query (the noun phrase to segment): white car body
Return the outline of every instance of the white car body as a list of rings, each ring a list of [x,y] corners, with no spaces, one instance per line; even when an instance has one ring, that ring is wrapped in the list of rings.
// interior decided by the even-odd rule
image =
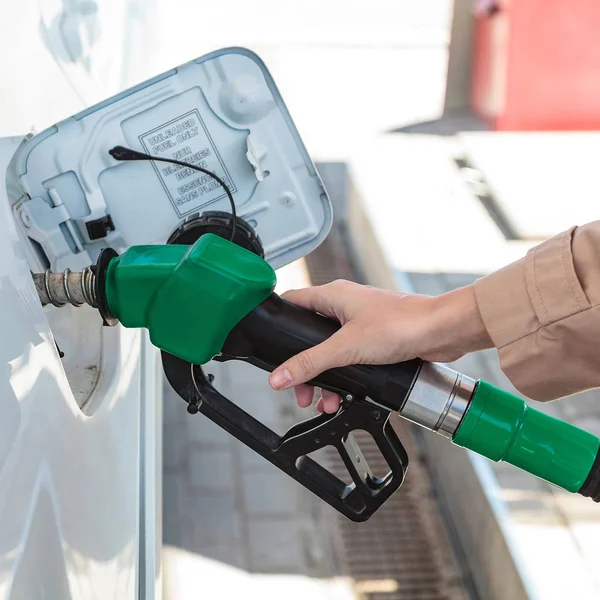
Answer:
[[[22,0],[18,3],[4,3],[0,11],[3,58],[0,64],[3,86],[0,104],[0,357],[2,373],[0,380],[0,598],[15,599],[104,598],[127,599],[160,597],[161,370],[157,353],[142,331],[101,327],[94,310],[41,307],[29,272],[40,269],[39,258],[18,227],[6,193],[5,172],[14,151],[31,129],[40,130],[123,88],[133,67],[127,50],[142,11],[151,3],[66,0],[44,1]],[[65,355],[62,361],[56,349],[55,339]]]
[[[231,210],[225,192],[193,169],[157,168],[155,162],[119,161],[108,151],[118,144],[159,155],[165,160],[186,155],[229,180],[238,213],[260,236],[266,260],[276,269],[308,253],[326,237],[332,222],[332,209],[323,185],[266,67],[256,55],[241,48],[228,48],[200,57],[117,94],[136,69],[131,50],[143,3],[82,0],[43,1],[22,0],[20,10],[0,19],[7,48],[24,50],[6,69],[10,84],[0,125],[0,237],[0,353],[2,361],[0,411],[0,598],[149,599],[160,597],[162,366],[145,330],[104,326],[95,308],[41,306],[30,272],[80,270],[94,263],[101,249],[110,246],[121,254],[133,245],[164,244],[183,222],[207,211]],[[40,133],[22,137],[31,119]],[[135,44],[135,53],[145,55],[141,42]]]

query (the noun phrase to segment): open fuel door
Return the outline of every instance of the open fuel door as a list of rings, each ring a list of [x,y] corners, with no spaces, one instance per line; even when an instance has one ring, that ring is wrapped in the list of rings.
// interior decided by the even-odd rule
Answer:
[[[215,173],[230,186],[238,213],[260,236],[266,258],[275,269],[310,252],[326,237],[332,222],[331,206],[320,179],[270,75],[258,57],[245,49],[225,49],[194,60],[122,93],[61,122],[25,142],[15,155],[8,172],[9,191],[18,223],[43,262],[54,270],[82,268],[94,262],[101,248],[109,246],[120,252],[133,245],[164,243],[183,222],[207,211],[229,211],[229,201],[222,187],[208,175],[177,165],[155,162],[117,162],[108,152],[118,144],[148,154],[195,164]]]

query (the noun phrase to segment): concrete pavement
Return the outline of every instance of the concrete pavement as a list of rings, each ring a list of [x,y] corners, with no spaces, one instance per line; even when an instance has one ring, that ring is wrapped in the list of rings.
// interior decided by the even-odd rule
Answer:
[[[566,134],[464,132],[457,126],[454,135],[433,131],[375,137],[367,152],[356,156],[349,167],[354,192],[360,199],[397,288],[435,295],[472,282],[476,278],[523,256],[527,250],[549,235],[598,217],[598,181],[590,157],[591,149],[600,143],[600,133]],[[503,532],[531,598],[550,600],[571,596],[586,600],[600,597],[600,581],[596,566],[600,557],[600,512],[590,500],[558,490],[505,464],[485,463],[492,476],[487,479],[495,508],[500,506]],[[600,435],[600,392],[594,391],[549,404],[532,403],[536,408]],[[465,357],[458,365],[473,377],[481,377],[516,394],[513,387],[501,371],[495,350]],[[476,193],[478,189],[492,194],[514,231],[518,231],[518,239],[507,239]],[[465,172],[457,166],[456,158],[466,158],[472,167]],[[360,226],[354,229],[357,239],[361,237]]]
[[[189,416],[183,401],[165,384],[164,413],[163,520],[163,538],[165,546],[165,599],[208,597],[235,598],[243,593],[250,598],[317,598],[321,600],[352,600],[355,596],[351,582],[345,578],[337,548],[335,528],[327,508],[310,493],[201,415]],[[292,392],[276,393],[269,388],[266,373],[247,365],[210,363],[205,370],[215,375],[214,387],[279,434],[308,416],[296,406]],[[306,273],[301,262],[280,270],[278,290],[306,285]]]

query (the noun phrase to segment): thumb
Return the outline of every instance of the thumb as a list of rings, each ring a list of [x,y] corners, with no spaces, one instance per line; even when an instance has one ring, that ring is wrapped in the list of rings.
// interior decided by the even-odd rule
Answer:
[[[351,363],[351,355],[346,328],[342,328],[325,341],[294,356],[275,369],[269,379],[270,385],[276,390],[283,390],[310,381],[326,370],[336,367],[345,366]]]

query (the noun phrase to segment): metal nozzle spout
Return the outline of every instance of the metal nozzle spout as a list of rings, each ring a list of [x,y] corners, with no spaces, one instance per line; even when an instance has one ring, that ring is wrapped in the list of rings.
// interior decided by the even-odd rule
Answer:
[[[119,321],[109,308],[106,290],[106,280],[109,266],[113,259],[120,255],[113,249],[108,247],[101,250],[95,265],[86,267],[80,272],[72,272],[67,268],[62,273],[52,272],[49,268],[43,273],[31,273],[42,305],[50,304],[59,308],[68,305],[79,307],[87,305],[97,309],[105,326],[115,326]]]
[[[32,274],[35,285],[42,305],[52,304],[57,307],[62,307],[68,304],[78,307],[88,305],[97,308],[96,288],[95,275],[90,266],[85,268],[82,272],[71,272],[69,268],[59,274],[48,270],[43,273],[36,273]]]

